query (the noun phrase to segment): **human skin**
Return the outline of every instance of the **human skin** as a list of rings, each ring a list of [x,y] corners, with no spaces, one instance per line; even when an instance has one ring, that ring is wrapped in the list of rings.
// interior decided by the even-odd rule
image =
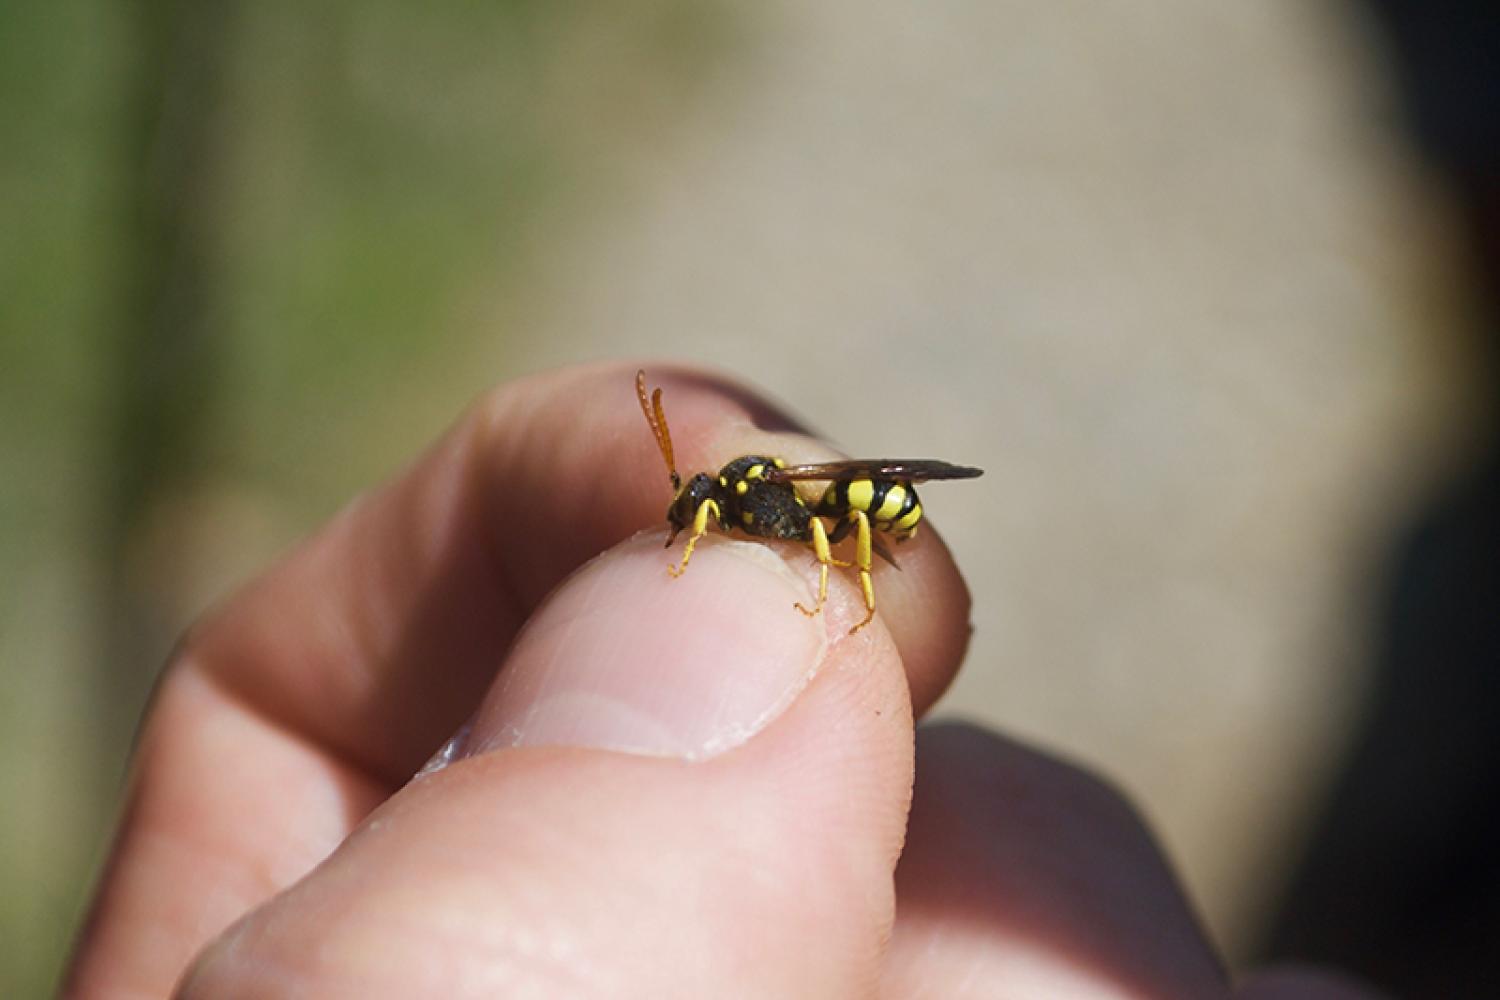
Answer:
[[[863,610],[857,586],[837,570],[821,616],[798,615],[817,577],[811,554],[799,546],[705,538],[685,575],[671,579],[660,524],[669,499],[662,459],[635,405],[632,364],[551,372],[495,389],[399,478],[365,496],[191,629],[164,673],[141,734],[121,826],[63,989],[66,997],[685,997],[1219,997],[1354,1000],[1371,995],[1315,972],[1281,971],[1233,988],[1151,837],[1119,794],[1080,770],[968,725],[914,728],[957,671],[967,643],[969,595],[946,548],[930,526],[901,551],[902,572],[876,568],[879,616],[852,636]],[[651,369],[664,391],[681,471],[689,474],[750,452],[814,462],[834,455],[740,386],[689,371]],[[455,733],[447,766],[417,772]]]

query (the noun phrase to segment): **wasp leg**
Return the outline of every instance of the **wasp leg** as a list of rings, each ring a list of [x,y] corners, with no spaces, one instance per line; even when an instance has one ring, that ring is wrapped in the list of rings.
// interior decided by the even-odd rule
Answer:
[[[812,544],[815,556],[818,560],[820,573],[818,594],[816,605],[810,611],[798,601],[794,606],[805,615],[812,617],[819,613],[826,602],[830,565],[839,564],[831,556],[829,540],[820,518],[814,516],[811,520]]]
[[[855,521],[857,529],[856,544],[856,564],[858,568],[860,583],[867,612],[866,617],[852,628],[849,634],[854,634],[871,622],[875,613],[875,602],[871,572],[873,540],[869,519],[865,512],[858,509],[851,511],[850,518]]]
[[[854,526],[852,519],[845,517],[837,521],[832,532],[828,534],[829,545],[836,545],[845,538]],[[829,558],[830,565],[842,568],[850,568],[855,566],[855,562],[842,560],[835,558]]]
[[[681,576],[686,568],[697,543],[706,533],[710,516],[717,520],[721,513],[718,505],[713,499],[708,499],[699,505],[695,513],[691,534],[685,546],[683,557],[679,565],[668,567],[669,574],[674,578]]]

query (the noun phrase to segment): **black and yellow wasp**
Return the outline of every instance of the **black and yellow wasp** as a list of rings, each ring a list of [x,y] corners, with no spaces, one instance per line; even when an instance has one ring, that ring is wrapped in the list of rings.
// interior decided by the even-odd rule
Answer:
[[[871,576],[872,554],[894,561],[873,537],[874,529],[889,533],[900,543],[913,537],[924,513],[913,484],[929,480],[968,479],[982,475],[982,470],[935,460],[853,460],[793,466],[779,458],[749,455],[730,460],[715,476],[699,472],[684,483],[676,468],[672,445],[658,387],[648,395],[644,371],[637,371],[636,386],[639,402],[668,468],[674,496],[666,516],[671,529],[667,542],[668,548],[682,530],[691,531],[680,564],[668,569],[675,578],[685,571],[697,543],[713,522],[726,532],[737,527],[756,537],[796,540],[811,546],[820,566],[817,602],[811,610],[798,603],[796,608],[811,617],[819,612],[826,601],[830,565],[857,567],[867,614],[850,632],[856,632],[874,619],[875,601]],[[856,538],[855,561],[850,563],[834,559],[830,548],[853,531]],[[812,480],[830,483],[811,508],[792,483]],[[836,520],[831,533],[823,524],[824,517]]]

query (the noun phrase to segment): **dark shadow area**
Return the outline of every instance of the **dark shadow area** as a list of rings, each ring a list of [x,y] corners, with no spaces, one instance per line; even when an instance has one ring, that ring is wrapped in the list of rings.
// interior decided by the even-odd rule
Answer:
[[[1481,309],[1466,337],[1490,402],[1471,466],[1438,491],[1394,547],[1378,630],[1372,701],[1350,758],[1339,776],[1264,941],[1263,958],[1335,963],[1400,996],[1418,998],[1500,997],[1500,418],[1500,194],[1500,5],[1481,1],[1432,5],[1418,0],[1367,0],[1385,37],[1419,144],[1453,193],[1468,241]]]

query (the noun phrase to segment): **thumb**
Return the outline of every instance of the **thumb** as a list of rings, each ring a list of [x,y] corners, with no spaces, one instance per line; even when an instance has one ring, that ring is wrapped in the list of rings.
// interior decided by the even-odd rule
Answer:
[[[809,555],[787,547],[788,564],[768,545],[705,538],[685,575],[671,580],[658,535],[628,541],[580,570],[544,603],[518,637],[452,765],[414,780],[370,817],[322,867],[234,927],[202,956],[183,990],[186,996],[235,997],[261,992],[270,978],[279,994],[321,996],[837,997],[871,994],[894,908],[892,874],[903,834],[912,774],[912,723],[907,684],[896,649],[879,621],[849,637],[864,612],[856,590],[836,575],[824,615],[809,619],[791,606],[809,600]]]

